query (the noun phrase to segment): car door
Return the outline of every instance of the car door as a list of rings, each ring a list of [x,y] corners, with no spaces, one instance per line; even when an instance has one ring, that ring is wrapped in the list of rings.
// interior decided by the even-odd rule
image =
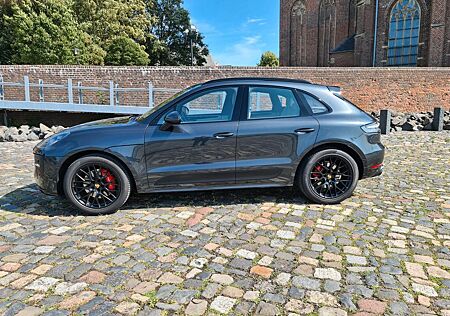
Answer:
[[[160,118],[158,123],[154,126],[149,126],[146,132],[145,149],[147,172],[150,190],[197,189],[207,186],[214,186],[223,187],[235,185],[235,163],[237,131],[239,116],[239,107],[242,91],[236,86],[226,86],[201,91],[179,102],[165,112]],[[177,111],[181,118],[181,124],[175,125],[168,129],[163,128],[165,115],[173,111]]]
[[[301,156],[303,152],[314,145],[319,127],[318,121],[310,115],[294,89],[272,86],[247,86],[238,132],[236,159],[236,181],[238,185],[245,185],[256,184],[270,186],[282,186],[291,185]]]

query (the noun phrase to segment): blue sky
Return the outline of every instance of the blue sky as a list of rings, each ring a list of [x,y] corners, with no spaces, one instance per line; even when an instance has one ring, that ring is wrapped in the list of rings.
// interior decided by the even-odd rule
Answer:
[[[184,7],[189,10],[193,24],[196,26],[205,37],[205,41],[209,48],[215,61],[223,65],[250,66],[254,66],[258,63],[262,53],[269,50],[275,52],[278,56],[279,48],[279,5],[280,1],[276,0],[184,0]]]

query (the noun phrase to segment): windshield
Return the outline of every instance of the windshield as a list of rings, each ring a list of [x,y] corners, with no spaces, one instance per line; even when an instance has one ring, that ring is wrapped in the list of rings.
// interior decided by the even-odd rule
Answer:
[[[190,87],[181,91],[177,93],[171,97],[167,99],[160,104],[154,107],[145,113],[139,116],[137,119],[139,121],[145,120],[147,118],[158,110],[163,107],[170,102],[182,95],[200,86],[201,85],[197,85]]]

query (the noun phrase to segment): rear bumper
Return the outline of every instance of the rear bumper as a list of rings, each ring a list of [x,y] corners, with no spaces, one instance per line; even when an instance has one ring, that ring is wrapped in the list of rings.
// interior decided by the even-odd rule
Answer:
[[[42,192],[49,195],[58,195],[58,170],[57,165],[58,159],[46,157],[46,156],[40,153],[34,153],[34,177],[37,184]]]
[[[366,155],[366,163],[365,170],[363,178],[368,178],[380,176],[383,173],[384,169],[384,167],[385,147],[380,143],[381,144],[377,144],[378,149],[375,151],[371,153]]]

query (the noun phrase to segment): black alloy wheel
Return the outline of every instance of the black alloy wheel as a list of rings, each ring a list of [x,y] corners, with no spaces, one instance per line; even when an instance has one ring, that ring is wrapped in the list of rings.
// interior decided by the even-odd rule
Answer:
[[[85,156],[72,163],[67,170],[64,179],[64,191],[68,199],[78,208],[85,213],[97,215],[100,214],[108,214],[114,212],[122,206],[128,199],[131,189],[129,177],[120,164],[108,157],[96,156]]]
[[[353,172],[349,162],[343,157],[336,155],[328,155],[316,162],[310,173],[310,183],[312,188],[319,197],[329,199],[334,199],[347,192],[353,182]]]
[[[358,166],[354,158],[347,153],[343,151],[335,149],[327,149],[318,152],[307,158],[305,163],[300,167],[298,177],[298,185],[302,193],[311,201],[321,204],[334,204],[339,203],[351,196],[357,185],[359,178],[359,171]]]
[[[72,179],[72,193],[77,199],[80,204],[95,209],[100,209],[108,207],[116,201],[120,195],[121,189],[121,185],[120,181],[114,173],[106,166],[93,163],[87,163],[79,168]]]

